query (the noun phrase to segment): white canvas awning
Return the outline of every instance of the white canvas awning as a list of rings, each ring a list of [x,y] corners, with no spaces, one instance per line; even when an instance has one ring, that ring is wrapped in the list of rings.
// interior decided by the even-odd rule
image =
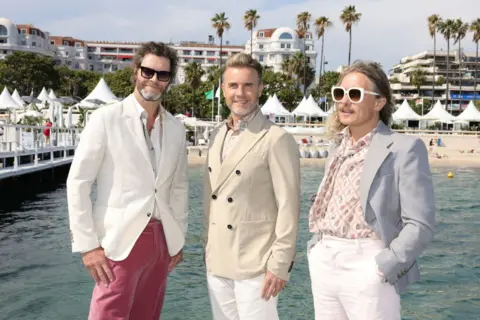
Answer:
[[[296,115],[312,117],[328,117],[329,115],[320,108],[313,98],[311,94],[308,99],[303,98],[301,102],[298,106],[293,112],[292,110],[292,114]]]
[[[401,121],[416,120],[420,120],[423,118],[419,115],[411,108],[406,99],[405,99],[398,109],[395,113],[393,113],[392,117],[394,121]]]
[[[268,99],[266,103],[262,106],[261,110],[262,114],[266,115],[270,115],[272,114],[276,116],[290,116],[291,114],[288,110],[284,108],[284,107],[278,99],[278,98],[275,93],[271,98]]]
[[[9,109],[18,109],[23,107],[14,100],[8,91],[6,86],[0,95],[0,109],[6,110]]]
[[[471,100],[470,102],[465,110],[459,115],[456,118],[457,121],[476,122],[480,122],[480,112],[475,106]]]
[[[118,99],[112,92],[103,78],[102,77],[96,86],[88,96],[76,105],[82,107],[98,107],[99,105],[106,104],[119,101]]]
[[[25,106],[26,102],[22,99],[17,90],[18,89],[15,89],[12,95],[12,98],[21,106]]]
[[[444,122],[454,121],[457,120],[454,116],[447,112],[443,106],[440,102],[441,101],[437,101],[433,108],[425,115],[420,118],[423,120],[432,120]]]

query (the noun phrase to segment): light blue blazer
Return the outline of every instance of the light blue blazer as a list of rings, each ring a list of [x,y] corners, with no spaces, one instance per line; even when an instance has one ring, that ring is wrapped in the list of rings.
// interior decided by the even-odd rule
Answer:
[[[433,183],[428,158],[428,153],[424,142],[418,137],[400,134],[393,131],[380,121],[377,127],[377,131],[372,140],[364,164],[360,186],[360,198],[366,222],[382,239],[386,248],[376,256],[377,265],[390,284],[394,285],[398,293],[403,293],[409,284],[419,280],[420,276],[417,259],[424,250],[433,237],[435,224],[435,201]],[[338,146],[334,146],[331,150],[325,165],[325,177],[333,157],[338,150]],[[318,235],[314,235],[307,245],[309,251],[319,239]]]

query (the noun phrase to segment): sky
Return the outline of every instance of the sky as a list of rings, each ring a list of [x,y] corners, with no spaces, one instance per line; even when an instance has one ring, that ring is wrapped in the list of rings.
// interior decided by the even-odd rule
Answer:
[[[215,13],[225,12],[231,24],[231,29],[224,34],[224,40],[237,45],[245,45],[250,36],[248,31],[243,28],[243,15],[247,9],[256,9],[260,17],[257,28],[295,27],[297,13],[309,11],[313,19],[323,16],[329,17],[335,25],[326,32],[324,54],[328,63],[326,70],[335,70],[338,66],[347,64],[349,38],[339,18],[341,12],[346,5],[355,5],[358,12],[362,13],[361,21],[353,27],[352,60],[363,59],[380,62],[386,72],[403,57],[427,50],[433,50],[433,41],[428,34],[427,17],[432,14],[438,14],[445,18],[460,18],[468,22],[480,17],[480,0],[309,0],[305,1],[299,0],[182,0],[178,1],[166,0],[82,0],[81,2],[64,0],[23,0],[21,6],[16,2],[2,3],[1,15],[17,24],[32,24],[52,35],[71,36],[78,39],[94,41],[162,41],[166,42],[195,41],[207,42],[209,34],[215,33],[210,21]],[[476,48],[472,41],[472,35],[470,32],[462,43],[463,50],[472,51]],[[445,39],[440,34],[437,38],[437,50],[447,48]],[[320,51],[320,41],[316,41],[316,50]]]

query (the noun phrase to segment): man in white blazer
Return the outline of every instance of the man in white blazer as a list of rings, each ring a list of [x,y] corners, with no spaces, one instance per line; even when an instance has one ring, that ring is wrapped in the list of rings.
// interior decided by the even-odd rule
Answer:
[[[81,252],[84,265],[96,283],[93,291],[89,319],[158,319],[162,309],[168,273],[181,261],[187,226],[188,203],[187,158],[184,126],[161,106],[160,99],[174,76],[178,62],[176,51],[162,43],[148,42],[137,51],[133,61],[135,92],[119,103],[102,107],[93,113],[84,129],[71,166],[67,182],[67,191],[72,247],[72,252]],[[96,202],[91,201],[92,184],[96,181]]]

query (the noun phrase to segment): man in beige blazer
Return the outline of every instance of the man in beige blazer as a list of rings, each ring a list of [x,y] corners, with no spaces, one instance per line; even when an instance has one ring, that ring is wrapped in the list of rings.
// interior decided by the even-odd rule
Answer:
[[[161,106],[159,101],[174,76],[178,60],[175,50],[161,43],[150,42],[141,46],[134,57],[134,72],[135,92],[121,102],[100,108],[92,114],[82,134],[67,180],[67,194],[73,252],[80,252],[85,266],[96,283],[90,306],[89,320],[122,319],[159,319],[165,293],[166,281],[169,272],[181,261],[187,225],[188,193],[186,144],[184,126]],[[96,202],[91,201],[92,184],[96,181]]]
[[[212,132],[205,175],[204,190],[204,241],[208,286],[214,320],[274,320],[278,319],[277,308],[278,295],[289,279],[295,255],[300,204],[300,174],[299,151],[294,138],[288,133],[265,118],[259,109],[258,102],[263,86],[261,78],[262,66],[249,55],[241,53],[229,58],[225,67],[222,89],[232,115]]]

